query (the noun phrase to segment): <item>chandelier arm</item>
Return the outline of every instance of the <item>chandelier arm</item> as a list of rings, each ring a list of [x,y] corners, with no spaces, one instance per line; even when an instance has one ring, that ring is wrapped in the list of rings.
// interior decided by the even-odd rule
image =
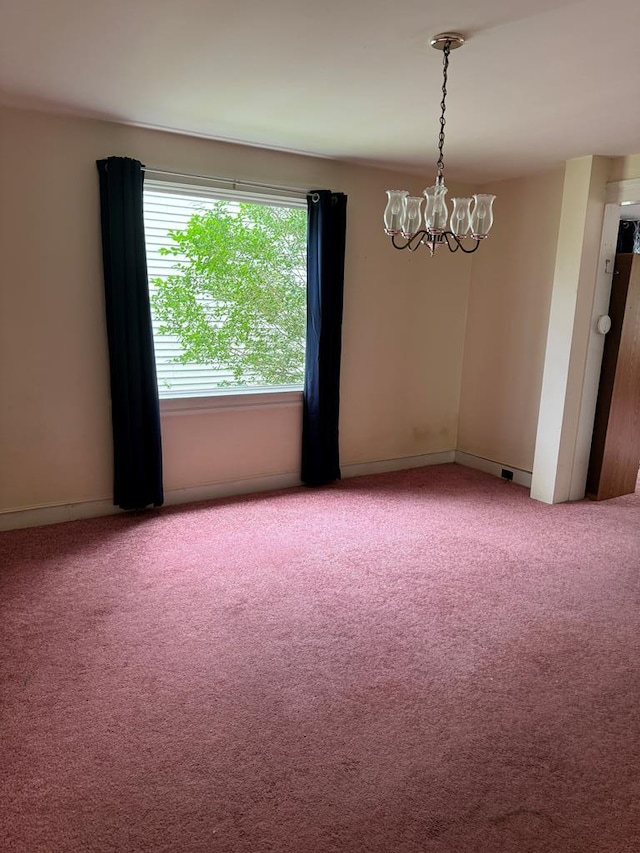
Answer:
[[[420,230],[415,233],[409,240],[409,244],[414,244],[409,246],[410,250],[415,251],[423,242],[423,238],[428,235],[426,230]]]
[[[474,253],[478,248],[481,242],[481,239],[475,238],[475,245],[474,247],[470,249],[466,249],[461,243],[459,245],[461,249],[464,253],[469,254]]]
[[[398,250],[402,250],[406,249],[408,245],[409,240],[403,245],[398,245],[396,242],[396,234],[392,234],[394,235],[391,235],[391,242],[394,248]]]
[[[448,248],[451,253],[455,252],[459,249],[463,249],[462,245],[457,237],[452,232],[446,231],[442,233]],[[452,237],[455,243],[455,247],[452,248],[449,237]]]
[[[396,241],[397,235],[392,235],[391,240],[393,247],[399,250],[409,249],[412,252],[416,250],[423,241],[423,237],[427,235],[426,230],[420,230],[414,234],[409,238],[405,238],[406,242],[402,245],[399,245]]]
[[[475,237],[475,246],[470,249],[465,248],[461,239],[456,236],[453,232],[445,231],[443,235],[448,247],[451,252],[455,252],[459,249],[464,253],[469,254],[474,253],[480,245],[481,239]],[[450,237],[453,238],[456,245],[455,248],[451,248]]]

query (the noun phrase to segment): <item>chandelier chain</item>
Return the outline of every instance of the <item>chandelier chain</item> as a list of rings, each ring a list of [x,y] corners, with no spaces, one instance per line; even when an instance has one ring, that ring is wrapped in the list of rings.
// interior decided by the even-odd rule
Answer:
[[[445,129],[446,121],[445,117],[449,59],[451,42],[447,41],[443,50],[443,76],[441,108],[440,125],[440,130],[438,140],[438,145],[439,155],[436,166],[437,166],[438,183],[443,182],[444,168],[444,157],[443,153],[445,141]]]

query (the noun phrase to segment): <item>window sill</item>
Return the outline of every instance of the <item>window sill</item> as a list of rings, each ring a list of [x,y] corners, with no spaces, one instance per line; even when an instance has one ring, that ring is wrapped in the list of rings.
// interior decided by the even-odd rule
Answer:
[[[260,409],[276,407],[301,407],[303,394],[301,390],[274,391],[252,391],[248,390],[240,393],[236,391],[225,393],[225,392],[203,397],[189,397],[160,399],[160,413],[162,417],[187,414],[201,414],[209,412],[244,409]]]

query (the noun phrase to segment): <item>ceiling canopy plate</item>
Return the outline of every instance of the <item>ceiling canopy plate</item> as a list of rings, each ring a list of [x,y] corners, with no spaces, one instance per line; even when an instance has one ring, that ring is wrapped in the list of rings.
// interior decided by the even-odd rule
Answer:
[[[465,42],[465,37],[459,33],[443,32],[445,33],[440,33],[431,38],[430,43],[433,48],[443,51],[448,43],[450,50],[454,50],[462,46]]]

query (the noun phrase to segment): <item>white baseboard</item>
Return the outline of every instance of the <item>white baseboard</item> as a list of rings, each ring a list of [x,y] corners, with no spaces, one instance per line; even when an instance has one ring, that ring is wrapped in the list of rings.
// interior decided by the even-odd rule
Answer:
[[[69,504],[38,506],[0,513],[0,531],[46,525],[89,518],[118,514],[124,512],[110,500],[106,499]],[[202,485],[188,488],[164,490],[164,506],[168,506],[191,503],[244,494],[293,487],[301,484],[298,475],[291,473]]]
[[[345,464],[341,466],[342,478],[347,478],[375,474],[420,467],[451,463],[455,461],[455,450],[441,452],[408,457],[378,460],[370,462]]]
[[[517,468],[460,451],[455,450],[455,462],[464,466],[476,469],[498,477],[502,477],[502,470],[504,469],[513,473],[513,482],[520,485],[530,488],[532,479],[532,473]]]
[[[123,512],[108,499],[68,504],[34,506],[0,513],[0,531],[40,526],[84,519],[118,514]],[[165,506],[169,506],[210,500],[238,495],[289,488],[301,485],[298,473],[285,473],[254,478],[201,485],[187,488],[165,490]],[[454,450],[438,453],[341,465],[342,476],[346,478],[453,462]]]
[[[347,478],[454,462],[500,477],[503,468],[513,472],[513,482],[531,488],[531,473],[496,462],[459,451],[445,451],[443,452],[341,465],[342,477]],[[0,513],[0,531],[46,525],[89,518],[118,514],[122,511],[109,500],[105,499],[68,504],[37,506]],[[302,485],[297,473],[287,473],[204,485],[180,489],[165,490],[165,506],[212,500],[218,498],[289,488]]]
[[[122,511],[109,500],[97,500],[70,504],[37,506],[4,512],[0,513],[0,531],[33,527],[117,514]]]
[[[302,485],[299,474],[293,473],[286,473],[232,481],[228,481],[181,489],[165,490],[165,497],[164,506],[169,506],[210,500],[234,496],[289,488]]]

